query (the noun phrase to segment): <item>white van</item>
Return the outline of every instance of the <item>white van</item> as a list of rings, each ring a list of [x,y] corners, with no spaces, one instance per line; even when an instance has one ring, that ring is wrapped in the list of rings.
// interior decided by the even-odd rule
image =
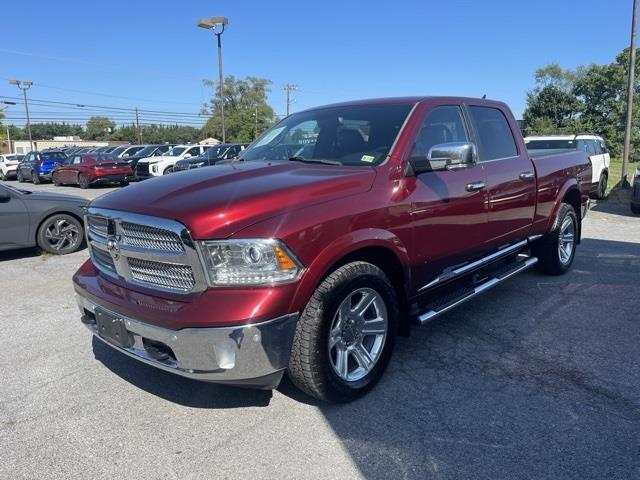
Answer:
[[[177,161],[188,158],[196,157],[201,155],[209,149],[212,145],[201,145],[187,144],[185,145],[176,145],[164,155],[160,156],[144,158],[137,163],[136,168],[135,175],[137,179],[143,179],[152,177],[165,175],[173,172],[173,169]]]

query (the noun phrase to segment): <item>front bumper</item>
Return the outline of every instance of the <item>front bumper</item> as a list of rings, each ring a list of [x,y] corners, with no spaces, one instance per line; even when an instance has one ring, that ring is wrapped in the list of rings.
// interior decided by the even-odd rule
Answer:
[[[259,323],[228,327],[190,328],[171,330],[134,319],[105,308],[77,292],[76,297],[82,316],[82,321],[92,334],[113,348],[149,365],[189,378],[212,382],[272,389],[277,386],[288,363],[298,314],[294,313]],[[115,346],[99,336],[95,320],[96,307],[122,319],[126,330],[133,336],[133,344],[130,348]],[[170,350],[171,356],[160,358],[157,354],[158,344],[165,352]]]

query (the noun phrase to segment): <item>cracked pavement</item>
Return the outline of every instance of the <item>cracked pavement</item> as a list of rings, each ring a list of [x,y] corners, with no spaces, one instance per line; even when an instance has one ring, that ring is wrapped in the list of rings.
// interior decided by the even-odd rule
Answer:
[[[0,253],[2,294],[0,342],[0,478],[107,479],[313,478],[556,479],[625,479],[640,478],[640,217],[629,216],[624,208],[602,202],[589,213],[574,267],[566,276],[551,277],[532,272],[521,274],[427,326],[413,329],[410,338],[400,338],[389,368],[380,384],[365,398],[344,406],[322,405],[301,395],[287,381],[275,392],[247,390],[194,382],[142,365],[92,339],[80,322],[69,278],[87,256],[86,250],[66,257],[39,256],[32,250]],[[89,190],[93,196],[109,189]]]

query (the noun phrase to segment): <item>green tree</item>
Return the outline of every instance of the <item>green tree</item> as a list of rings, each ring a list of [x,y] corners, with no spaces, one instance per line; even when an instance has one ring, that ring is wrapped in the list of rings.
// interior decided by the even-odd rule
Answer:
[[[274,123],[274,112],[267,102],[267,95],[270,90],[271,80],[248,76],[244,79],[237,79],[233,76],[228,76],[224,78],[223,94],[226,137],[228,142],[248,142],[256,138],[256,130],[258,135]],[[212,115],[202,130],[202,136],[222,139],[221,104],[219,90],[212,81],[205,80],[203,84],[214,89],[214,96],[209,105],[204,106],[203,113]]]
[[[581,103],[574,94],[566,91],[558,86],[552,84],[548,84],[540,89],[537,89],[527,94],[527,107],[524,113],[524,120],[527,129],[531,129],[536,133],[541,134],[540,127],[550,124],[556,132],[559,132],[574,127],[574,122],[575,118],[580,112],[582,108]],[[540,119],[544,119],[543,123]]]
[[[84,135],[86,140],[108,140],[116,129],[116,125],[113,121],[106,117],[98,116],[93,116],[87,121],[85,133]]]

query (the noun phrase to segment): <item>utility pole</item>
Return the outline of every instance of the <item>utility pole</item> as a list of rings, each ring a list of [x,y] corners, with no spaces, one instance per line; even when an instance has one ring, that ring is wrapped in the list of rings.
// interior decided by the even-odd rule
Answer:
[[[9,83],[16,86],[23,91],[25,107],[26,115],[27,128],[30,144],[31,150],[34,150],[34,145],[31,132],[30,123],[27,94],[27,90],[33,85],[33,81],[24,81],[12,79],[13,80],[9,80]]]
[[[254,138],[254,140],[257,139],[258,133],[258,107],[256,104],[255,108],[255,112],[254,115],[255,119]]]
[[[139,145],[142,144],[142,135],[139,123],[138,107],[135,107],[135,115],[137,131],[138,143]]]
[[[291,92],[298,90],[298,86],[293,84],[286,84],[283,89],[286,93],[286,116],[289,116],[290,112],[290,108],[292,100],[291,99]]]
[[[633,97],[635,84],[635,70],[636,48],[636,33],[637,15],[638,7],[637,0],[633,0],[633,7],[631,31],[630,49],[629,72],[627,98],[626,127],[625,131],[622,170],[621,177],[621,186],[625,188],[629,187],[629,183],[627,179],[629,159],[632,122]]]

